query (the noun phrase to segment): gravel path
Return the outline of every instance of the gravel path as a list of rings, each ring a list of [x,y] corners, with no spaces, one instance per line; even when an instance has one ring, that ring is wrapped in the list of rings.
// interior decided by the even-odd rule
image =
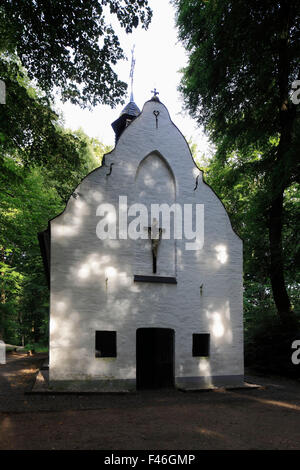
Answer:
[[[45,356],[39,355],[28,357],[19,353],[8,356],[8,364],[0,366],[0,449],[105,449],[109,450],[144,449],[186,450],[201,449],[300,449],[300,382],[271,377],[247,377],[250,381],[264,385],[262,389],[186,393],[174,390],[147,391],[126,395],[27,395],[23,393],[30,390]]]

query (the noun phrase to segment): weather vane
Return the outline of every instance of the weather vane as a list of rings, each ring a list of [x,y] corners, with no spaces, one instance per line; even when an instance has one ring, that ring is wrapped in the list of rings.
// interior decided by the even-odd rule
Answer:
[[[134,101],[133,96],[133,79],[134,75],[135,61],[134,53],[135,45],[133,45],[131,52],[132,57],[131,58],[131,67],[130,71],[131,87],[130,100],[131,102]]]

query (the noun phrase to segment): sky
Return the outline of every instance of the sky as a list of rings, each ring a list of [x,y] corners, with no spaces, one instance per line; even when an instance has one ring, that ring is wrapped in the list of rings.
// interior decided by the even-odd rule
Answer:
[[[183,47],[178,40],[175,25],[175,10],[168,0],[148,0],[153,12],[152,21],[147,31],[139,28],[131,34],[127,34],[120,28],[115,28],[126,56],[129,60],[123,60],[114,68],[120,79],[128,84],[128,94],[124,101],[129,103],[130,89],[131,48],[135,45],[135,63],[133,93],[135,102],[142,111],[143,104],[153,96],[151,92],[155,87],[159,92],[159,97],[161,101],[168,109],[172,120],[187,139],[197,144],[199,153],[208,152],[208,142],[202,131],[183,109],[183,101],[177,89],[181,78],[180,69],[187,64],[187,56]],[[68,103],[64,104],[60,102],[55,107],[64,114],[65,127],[75,130],[82,128],[89,137],[96,137],[103,143],[107,145],[114,145],[114,133],[110,125],[120,114],[125,105],[120,105],[113,109],[108,106],[98,105],[90,111]]]

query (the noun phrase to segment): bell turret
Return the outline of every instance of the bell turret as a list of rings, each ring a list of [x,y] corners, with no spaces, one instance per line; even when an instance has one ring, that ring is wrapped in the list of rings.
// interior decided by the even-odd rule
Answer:
[[[118,119],[116,120],[111,124],[113,129],[115,133],[115,138],[116,142],[118,141],[125,128],[140,114],[140,110],[133,100],[133,99],[125,106],[125,107],[122,111]],[[132,96],[130,97],[133,98]]]
[[[131,87],[130,100],[121,113],[119,118],[111,124],[113,129],[115,133],[115,141],[116,144],[124,130],[140,113],[140,111],[134,101],[133,94],[133,80],[135,64],[135,59],[134,54],[135,44],[131,51],[132,55],[131,64],[130,76],[131,82]]]

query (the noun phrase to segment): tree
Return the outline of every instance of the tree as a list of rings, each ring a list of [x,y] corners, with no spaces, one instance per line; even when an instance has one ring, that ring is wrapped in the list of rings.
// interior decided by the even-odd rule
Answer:
[[[27,71],[30,80],[36,79],[40,88],[48,95],[56,87],[60,88],[62,100],[69,100],[73,103],[84,106],[88,104],[95,105],[99,103],[115,106],[121,101],[128,85],[118,79],[113,67],[124,55],[117,36],[113,28],[107,20],[116,17],[121,27],[129,34],[140,22],[144,28],[148,27],[152,13],[147,0],[71,0],[67,2],[62,0],[2,0],[0,7],[0,52],[14,53],[20,58],[21,64]]]
[[[75,1],[69,2],[24,0],[23,2],[13,1],[2,1],[0,7],[0,76],[6,86],[6,104],[0,106],[0,337],[12,343],[47,342],[49,293],[44,273],[37,237],[37,233],[47,227],[48,220],[60,213],[75,187],[88,173],[101,164],[103,154],[111,150],[96,139],[91,139],[81,131],[73,132],[63,128],[60,117],[52,108],[52,92],[55,87],[59,87],[63,98],[82,105],[101,103],[114,105],[121,101],[127,85],[118,80],[112,68],[123,55],[118,39],[113,30],[105,21],[107,10],[118,18],[120,24],[129,32],[141,22],[146,28],[152,16],[146,0],[131,0]]]
[[[11,343],[45,342],[47,337],[49,291],[47,285],[37,238],[37,233],[47,227],[48,220],[59,214],[76,186],[88,173],[101,164],[103,154],[109,152],[110,148],[103,145],[96,139],[87,137],[81,130],[72,132],[63,128],[58,115],[53,111],[47,98],[40,95],[39,90],[31,85],[27,75],[14,55],[0,55],[0,69],[4,75],[9,91],[6,104],[0,106],[0,299],[0,337]]]
[[[59,214],[65,208],[65,203],[74,189],[85,175],[100,165],[104,153],[110,150],[95,139],[87,137],[81,130],[73,134],[66,130],[61,133],[67,140],[72,136],[78,140],[78,162],[76,166],[68,165],[68,158],[58,160],[53,167],[44,165],[24,166],[21,161],[9,156],[3,156],[2,167],[4,171],[0,173],[0,327],[0,335],[7,342],[18,344],[23,339],[24,343],[33,342],[46,342],[47,336],[49,293],[39,248],[37,233],[45,229],[49,220]]]
[[[183,73],[181,88],[187,108],[199,123],[204,125],[217,149],[216,157],[225,170],[230,159],[235,159],[240,174],[247,173],[252,181],[259,180],[257,198],[261,216],[264,220],[268,235],[267,241],[269,254],[268,270],[274,299],[278,313],[284,323],[290,318],[292,309],[284,278],[284,262],[282,242],[282,231],[284,220],[284,200],[286,192],[298,180],[299,170],[297,166],[300,133],[299,107],[290,100],[289,93],[293,83],[298,77],[299,12],[296,0],[254,0],[250,2],[243,0],[173,0],[177,10],[177,22],[180,37],[189,53],[189,62]]]

